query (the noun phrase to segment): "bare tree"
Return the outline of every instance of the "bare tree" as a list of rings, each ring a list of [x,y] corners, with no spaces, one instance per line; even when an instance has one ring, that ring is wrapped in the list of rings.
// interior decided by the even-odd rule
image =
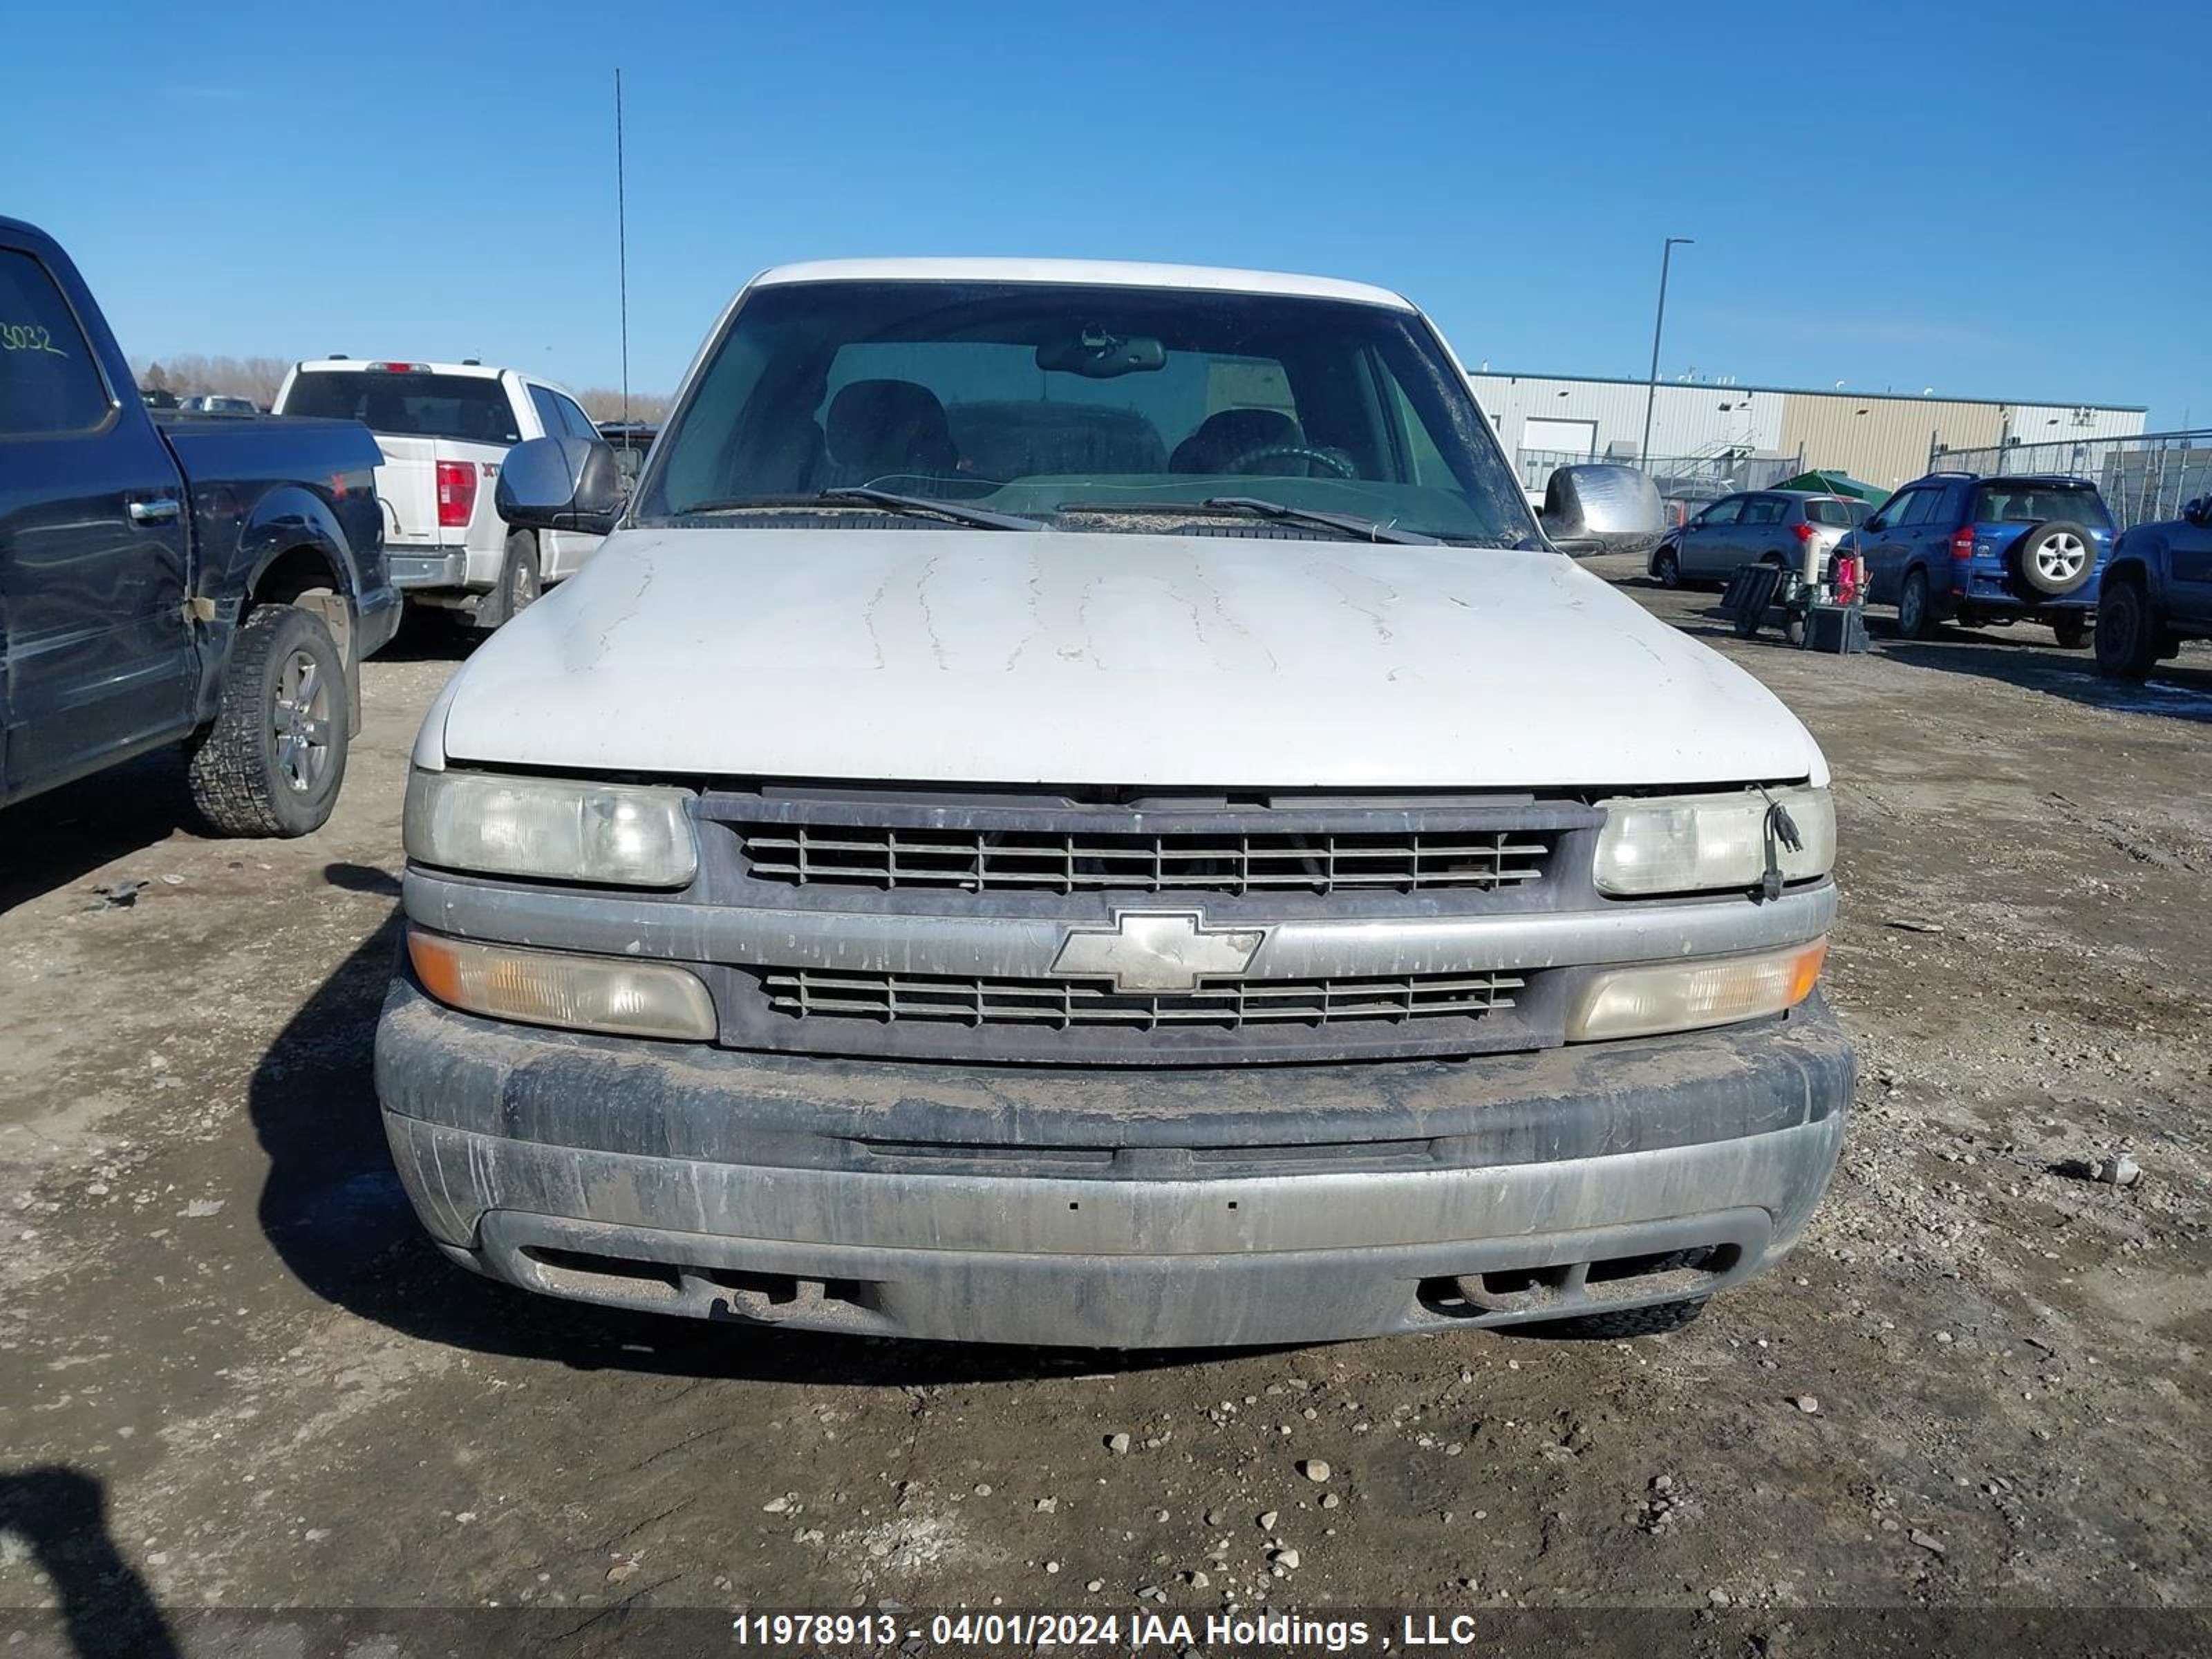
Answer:
[[[580,389],[576,395],[588,414],[597,422],[615,422],[623,418],[623,399],[620,389],[596,388]],[[671,395],[643,393],[633,390],[628,398],[629,419],[657,424],[665,420],[674,401]]]
[[[145,360],[133,365],[140,385],[147,390],[167,390],[181,397],[208,393],[246,397],[264,410],[270,405],[290,365],[288,360],[267,356],[240,357],[179,353],[163,361]],[[589,388],[577,394],[586,410],[599,422],[621,420],[624,402],[618,388]],[[671,395],[631,392],[627,404],[630,419],[657,424],[665,419],[673,403]]]
[[[287,360],[270,356],[239,357],[179,353],[165,361],[133,366],[142,385],[149,389],[166,389],[184,396],[208,393],[245,397],[264,409],[271,404],[289,364]]]

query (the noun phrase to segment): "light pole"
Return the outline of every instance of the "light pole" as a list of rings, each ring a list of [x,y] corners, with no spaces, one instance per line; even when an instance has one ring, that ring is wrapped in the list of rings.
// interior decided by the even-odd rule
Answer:
[[[1639,450],[1639,465],[1648,471],[1650,458],[1649,450],[1665,308],[1667,289],[1672,249],[1676,245],[1692,245],[1694,239],[1681,237],[1667,237],[1662,246],[1662,262],[1650,373],[1647,386],[1647,401],[1643,437]]]

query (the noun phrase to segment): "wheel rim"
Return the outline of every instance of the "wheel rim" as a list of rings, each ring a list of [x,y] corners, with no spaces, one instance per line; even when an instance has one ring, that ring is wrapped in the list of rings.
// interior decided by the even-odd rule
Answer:
[[[2138,629],[2141,620],[2132,592],[2124,585],[2106,601],[2106,611],[2100,623],[2109,620],[2112,641],[2112,658],[2124,661],[2132,659],[2136,651]]]
[[[2087,566],[2087,549],[2081,538],[2069,533],[2061,533],[2045,541],[2033,554],[2033,561],[2039,574],[2051,582],[2069,581]]]
[[[1922,623],[1925,600],[1923,584],[1917,580],[1907,583],[1899,602],[1899,621],[1902,630],[1909,634],[1918,632]]]
[[[1662,586],[1670,587],[1675,585],[1679,576],[1679,563],[1674,554],[1662,555],[1660,561],[1659,575]]]
[[[319,787],[331,764],[331,690],[318,661],[309,652],[299,648],[286,657],[279,671],[272,710],[272,733],[276,773],[287,788],[297,794],[310,794]]]

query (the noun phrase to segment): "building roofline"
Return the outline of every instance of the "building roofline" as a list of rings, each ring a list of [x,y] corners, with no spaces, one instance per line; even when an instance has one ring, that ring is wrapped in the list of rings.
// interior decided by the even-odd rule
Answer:
[[[2148,406],[2076,398],[2006,398],[1921,394],[1861,389],[1675,380],[1662,379],[1657,386],[1729,392],[1759,392],[1792,396],[1863,399],[1871,398],[1901,403],[1971,404],[2005,408],[2085,408],[2112,413],[2148,415]],[[1546,380],[1643,388],[1649,382],[1644,378],[1470,368],[1469,376],[1503,380]]]

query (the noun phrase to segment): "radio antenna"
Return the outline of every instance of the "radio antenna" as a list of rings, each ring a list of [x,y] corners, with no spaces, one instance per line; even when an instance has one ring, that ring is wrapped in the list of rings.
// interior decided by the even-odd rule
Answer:
[[[622,71],[618,65],[614,70],[615,115],[617,185],[617,232],[622,417],[626,428],[630,417],[628,357],[626,245],[626,189],[624,161]]]

